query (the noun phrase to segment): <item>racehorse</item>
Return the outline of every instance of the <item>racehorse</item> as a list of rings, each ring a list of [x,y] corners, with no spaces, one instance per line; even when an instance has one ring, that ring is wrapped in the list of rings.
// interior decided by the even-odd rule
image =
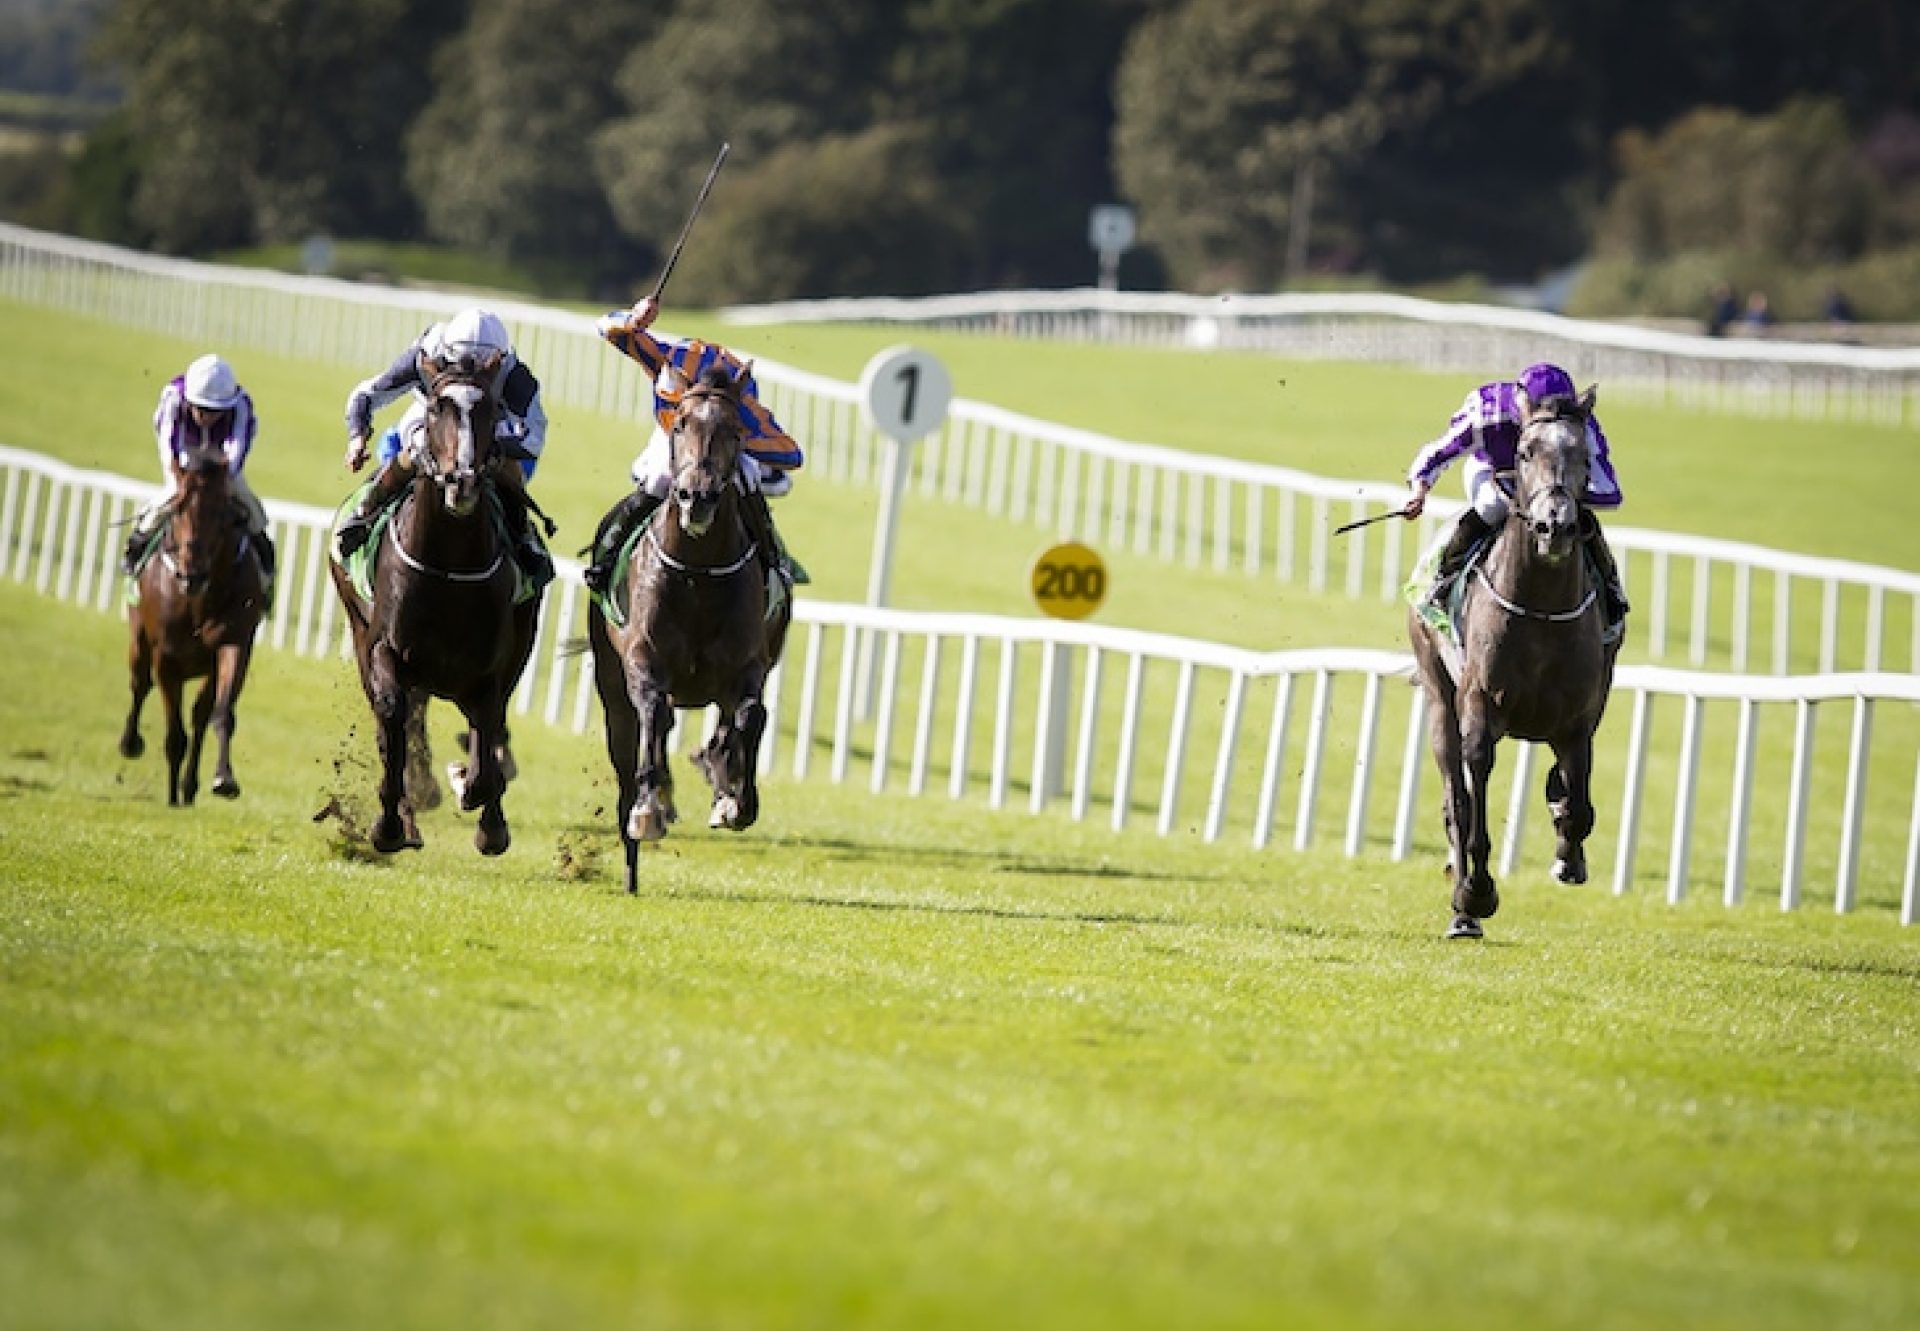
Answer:
[[[620,787],[616,814],[626,855],[626,889],[636,893],[638,845],[661,839],[676,818],[667,750],[676,708],[719,707],[719,723],[708,745],[691,756],[715,793],[708,825],[745,831],[758,817],[756,760],[766,720],[762,689],[782,650],[791,614],[790,594],[770,610],[767,562],[744,517],[739,462],[743,439],[739,401],[752,366],[731,378],[723,364],[710,368],[681,398],[671,428],[673,492],[643,531],[625,578],[609,592],[628,609],[624,626],[611,622],[597,600],[590,609],[589,634],[606,722],[607,748]]]
[[[218,452],[200,452],[174,463],[176,491],[158,553],[138,572],[136,603],[129,609],[131,702],[118,747],[123,757],[138,758],[146,747],[138,726],[144,700],[157,679],[166,715],[169,805],[192,805],[198,790],[198,773],[205,733],[211,722],[219,744],[212,793],[230,799],[240,794],[230,755],[236,705],[248,670],[255,632],[265,612],[265,578],[230,487],[227,461]],[[193,703],[191,739],[180,715],[184,682],[201,676],[206,679]]]
[[[1446,786],[1443,810],[1449,841],[1455,917],[1447,937],[1482,937],[1479,921],[1494,915],[1500,898],[1488,867],[1490,848],[1488,785],[1499,739],[1509,736],[1550,744],[1556,762],[1547,777],[1546,794],[1558,841],[1552,875],[1565,884],[1587,881],[1584,843],[1595,823],[1590,791],[1593,739],[1607,703],[1619,641],[1606,635],[1599,583],[1582,552],[1582,525],[1591,520],[1579,503],[1588,482],[1587,422],[1596,394],[1591,386],[1584,395],[1521,403],[1523,417],[1510,511],[1483,560],[1471,567],[1457,619],[1461,647],[1458,677],[1449,669],[1440,634],[1416,613],[1410,614],[1410,631],[1420,685],[1427,695],[1430,744]]]
[[[498,405],[484,384],[488,370],[469,358],[430,365],[425,423],[411,442],[414,475],[383,531],[373,567],[371,603],[361,598],[341,561],[330,561],[331,576],[349,619],[360,676],[377,724],[382,771],[379,793],[382,810],[369,835],[373,848],[384,853],[421,846],[406,778],[412,717],[430,696],[453,700],[469,722],[466,782],[456,785],[462,810],[481,810],[474,843],[484,855],[504,853],[511,840],[502,802],[508,777],[503,765],[507,703],[532,650],[539,611],[539,592],[516,603],[519,577],[491,489]]]

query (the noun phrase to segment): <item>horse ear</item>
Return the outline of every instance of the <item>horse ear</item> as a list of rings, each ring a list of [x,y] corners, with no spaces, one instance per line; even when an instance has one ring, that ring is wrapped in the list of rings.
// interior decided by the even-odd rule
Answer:
[[[1524,388],[1516,384],[1514,392],[1514,402],[1517,416],[1524,422],[1530,415],[1532,410],[1531,399]]]
[[[752,379],[754,364],[753,359],[744,362],[739,373],[735,376],[733,381],[736,388],[743,390]]]
[[[1598,385],[1595,383],[1590,385],[1580,397],[1578,401],[1581,416],[1590,416],[1596,404]]]

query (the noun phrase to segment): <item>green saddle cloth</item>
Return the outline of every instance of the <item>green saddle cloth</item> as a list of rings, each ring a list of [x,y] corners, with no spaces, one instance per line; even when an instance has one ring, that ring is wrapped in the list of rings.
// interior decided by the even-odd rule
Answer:
[[[145,569],[155,556],[163,542],[166,529],[165,523],[161,523],[148,535],[146,543],[133,563],[131,575],[126,576],[122,599],[124,607],[131,608],[139,604],[141,578]],[[273,611],[277,581],[272,577],[266,576],[263,570],[263,582],[264,612],[269,614]]]
[[[374,517],[367,540],[350,555],[342,556],[338,541],[340,531],[375,484],[369,479],[349,493],[336,510],[331,528],[330,557],[347,575],[357,595],[370,604],[373,598],[374,555],[381,543],[404,492],[385,505]],[[536,580],[511,556],[508,561],[515,574],[514,605],[522,604],[539,593],[551,577]],[[487,496],[492,520],[511,554],[517,544],[507,530],[504,515],[497,497],[488,489]],[[536,531],[532,538],[545,547]]]
[[[624,596],[614,596],[613,591],[626,587],[634,555],[642,538],[662,511],[656,507],[636,528],[619,549],[607,584],[608,592],[592,591],[592,598],[610,623],[623,629],[628,621],[628,608]],[[805,568],[783,546],[780,550],[785,575],[769,570],[768,578],[766,618],[771,621],[790,597],[792,586],[809,584],[811,579]]]

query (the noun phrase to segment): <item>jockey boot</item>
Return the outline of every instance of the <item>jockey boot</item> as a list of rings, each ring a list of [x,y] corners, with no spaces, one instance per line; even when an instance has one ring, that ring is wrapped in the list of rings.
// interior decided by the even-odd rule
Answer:
[[[591,560],[582,573],[583,582],[594,593],[606,595],[621,550],[629,539],[661,504],[662,500],[637,487],[607,513],[598,528],[594,542],[585,553],[591,553]]]
[[[1599,576],[1606,605],[1607,623],[1620,623],[1631,610],[1618,569],[1597,517],[1589,510],[1583,510],[1582,515],[1584,546],[1596,572]]]
[[[350,556],[365,544],[371,535],[374,520],[385,507],[400,495],[411,479],[411,471],[396,458],[384,464],[354,512],[343,522],[337,534],[336,544],[342,558]]]
[[[1441,555],[1426,600],[1426,604],[1445,610],[1443,601],[1446,587],[1462,570],[1473,547],[1493,529],[1475,509],[1469,507],[1460,516]]]
[[[515,562],[528,579],[538,586],[544,586],[552,580],[554,573],[551,557],[535,534],[529,500],[525,488],[525,475],[518,463],[509,461],[496,466],[493,471],[495,490],[501,505],[503,521],[513,545]]]
[[[125,576],[131,578],[137,575],[139,564],[151,539],[151,532],[143,529],[137,523],[129,534],[123,553],[121,567]]]
[[[275,575],[277,560],[276,550],[269,533],[265,528],[251,533],[251,537],[261,569],[264,580],[271,585]]]
[[[774,522],[766,496],[759,489],[749,489],[743,495],[743,517],[749,533],[759,546],[761,559],[770,572],[785,573],[790,583],[804,583],[809,580],[804,571],[787,550]]]

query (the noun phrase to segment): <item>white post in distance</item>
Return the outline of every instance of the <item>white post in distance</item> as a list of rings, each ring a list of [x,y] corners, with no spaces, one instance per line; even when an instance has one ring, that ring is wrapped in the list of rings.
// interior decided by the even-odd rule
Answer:
[[[940,361],[929,352],[903,344],[880,351],[867,363],[860,380],[860,394],[870,425],[890,441],[882,462],[881,506],[877,516],[866,603],[878,607],[888,604],[901,501],[911,466],[911,446],[943,425],[953,393],[950,376]],[[872,710],[872,634],[861,634],[859,652],[858,714],[863,720]]]

